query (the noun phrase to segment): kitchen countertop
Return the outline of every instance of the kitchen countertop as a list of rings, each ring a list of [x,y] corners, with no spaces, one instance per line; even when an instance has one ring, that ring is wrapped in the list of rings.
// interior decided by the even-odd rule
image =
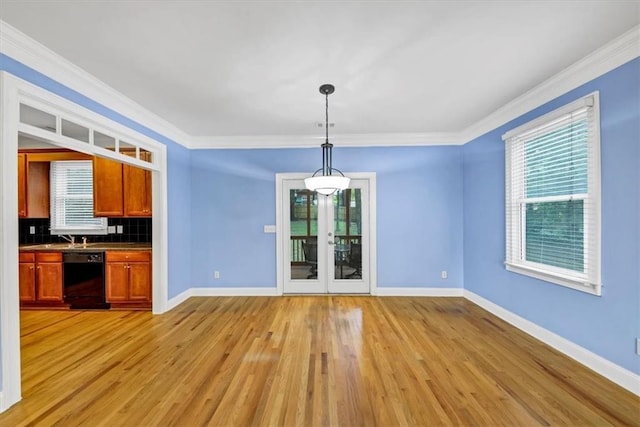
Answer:
[[[116,242],[112,243],[91,242],[84,245],[81,243],[77,243],[73,245],[66,243],[40,244],[28,244],[19,246],[19,251],[43,251],[76,252],[116,251],[147,250],[151,250],[153,246],[149,243],[120,243]]]

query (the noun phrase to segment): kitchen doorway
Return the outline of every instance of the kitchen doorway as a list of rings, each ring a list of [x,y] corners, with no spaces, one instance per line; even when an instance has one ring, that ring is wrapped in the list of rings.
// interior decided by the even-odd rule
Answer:
[[[279,293],[290,294],[370,294],[375,287],[375,204],[375,174],[351,174],[350,188],[325,196],[305,189],[303,177],[298,174],[278,174],[276,181],[278,186],[277,205],[280,209],[278,229],[278,279]]]
[[[5,72],[0,72],[0,159],[2,163],[0,186],[0,269],[2,273],[0,289],[0,359],[1,365],[0,412],[21,399],[20,323],[18,299],[18,190],[17,186],[18,166],[17,159],[19,134],[29,135],[60,147],[88,154],[102,156],[152,171],[153,213],[153,306],[153,313],[161,313],[167,310],[168,303],[167,234],[166,176],[167,162],[166,146],[119,123]],[[99,143],[108,135],[114,135],[120,142],[115,152],[107,149]],[[132,147],[136,150],[136,158],[121,155],[118,149]],[[151,162],[144,162],[141,155],[146,151],[152,153]],[[29,107],[35,111],[25,111],[25,107]],[[90,135],[87,139],[81,135]]]

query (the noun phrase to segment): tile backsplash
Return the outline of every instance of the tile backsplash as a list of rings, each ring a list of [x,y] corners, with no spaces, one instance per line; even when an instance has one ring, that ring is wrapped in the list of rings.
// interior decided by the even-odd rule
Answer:
[[[89,242],[121,242],[144,243],[151,243],[152,233],[152,218],[108,218],[108,226],[122,226],[123,230],[122,234],[92,235],[86,236]],[[50,223],[49,219],[41,219],[19,218],[19,244],[26,244],[61,243],[65,241],[57,235],[52,235],[49,230]],[[81,241],[82,235],[77,235],[77,241]],[[34,227],[35,234],[30,233],[32,227]]]

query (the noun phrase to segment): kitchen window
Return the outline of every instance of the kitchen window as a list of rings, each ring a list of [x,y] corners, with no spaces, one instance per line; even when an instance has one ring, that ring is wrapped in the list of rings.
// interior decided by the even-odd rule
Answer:
[[[96,218],[93,214],[93,166],[92,161],[53,161],[50,168],[51,234],[79,234],[92,235],[107,234],[107,218]]]
[[[506,143],[506,259],[505,263],[508,270],[597,295],[601,295],[600,266],[600,150],[598,93],[594,93],[506,133],[503,137]]]

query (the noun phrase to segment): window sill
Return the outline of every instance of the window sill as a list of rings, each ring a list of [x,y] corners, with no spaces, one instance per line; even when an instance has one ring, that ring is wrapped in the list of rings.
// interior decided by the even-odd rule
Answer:
[[[601,285],[592,284],[584,281],[542,270],[521,264],[505,263],[506,269],[509,271],[524,275],[548,282],[583,292],[597,296],[601,296]]]

